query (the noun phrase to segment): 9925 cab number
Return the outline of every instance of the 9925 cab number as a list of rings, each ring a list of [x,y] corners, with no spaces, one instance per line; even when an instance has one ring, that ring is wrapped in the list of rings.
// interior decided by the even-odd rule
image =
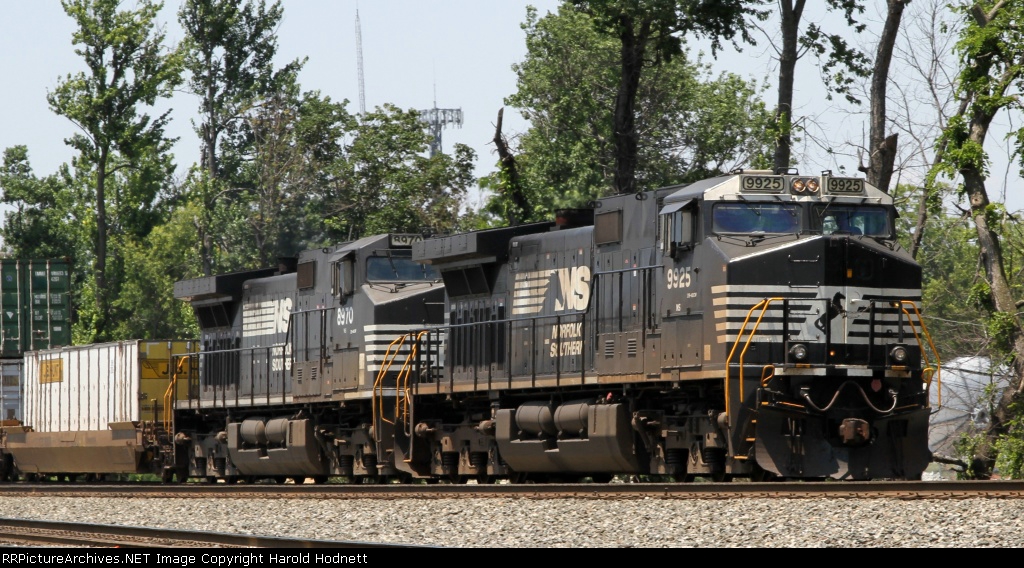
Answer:
[[[827,191],[830,193],[840,193],[844,194],[849,193],[863,193],[864,189],[864,180],[857,178],[830,178],[828,180]]]
[[[773,176],[760,176],[746,175],[741,178],[741,189],[745,191],[782,191],[783,187],[783,181],[781,177]]]

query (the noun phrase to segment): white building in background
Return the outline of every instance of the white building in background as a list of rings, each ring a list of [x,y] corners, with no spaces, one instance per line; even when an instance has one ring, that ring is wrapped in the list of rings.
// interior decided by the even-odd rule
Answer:
[[[941,389],[937,387],[940,380],[933,380],[930,394],[932,407],[936,409],[930,420],[929,447],[934,454],[955,457],[954,444],[960,434],[973,428],[983,428],[989,423],[989,407],[996,402],[1002,390],[1011,384],[1010,370],[1005,367],[993,368],[988,357],[961,357],[942,363],[941,376]]]

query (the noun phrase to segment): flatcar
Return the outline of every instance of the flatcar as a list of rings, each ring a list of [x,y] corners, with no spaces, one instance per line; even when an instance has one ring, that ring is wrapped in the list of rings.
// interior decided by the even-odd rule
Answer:
[[[893,198],[859,178],[743,170],[699,182],[598,200],[585,208],[563,211],[552,221],[428,238],[390,234],[302,254],[293,273],[242,273],[178,283],[177,297],[192,303],[202,327],[202,350],[176,365],[191,394],[174,409],[178,476],[234,481],[267,478],[323,481],[334,475],[365,483],[387,479],[462,482],[608,480],[618,475],[664,479],[919,479],[932,458],[928,446],[929,392],[940,365],[921,316],[921,267],[897,244]]]

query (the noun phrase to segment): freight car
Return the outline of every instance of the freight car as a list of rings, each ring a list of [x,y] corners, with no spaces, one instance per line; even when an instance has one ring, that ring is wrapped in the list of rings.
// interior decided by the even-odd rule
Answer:
[[[184,397],[184,392],[170,387],[173,376],[170,368],[172,355],[185,353],[195,345],[187,341],[153,341],[129,340],[31,351],[24,354],[24,420],[5,424],[0,430],[3,454],[0,478],[46,479],[53,477],[64,479],[98,479],[114,475],[146,474],[163,475],[166,464],[173,463],[175,452],[170,427],[174,399]]]
[[[562,211],[554,221],[424,239],[411,235],[383,235],[306,253],[283,269],[232,274],[179,282],[174,294],[192,304],[201,325],[201,350],[172,365],[187,394],[174,410],[176,477],[234,481],[267,478],[323,481],[334,475],[365,483],[386,479],[460,482],[606,480],[617,474],[665,479],[918,479],[932,458],[928,448],[929,392],[940,365],[921,316],[921,269],[896,241],[893,198],[859,178],[747,170],[690,184],[600,199],[584,209]]]

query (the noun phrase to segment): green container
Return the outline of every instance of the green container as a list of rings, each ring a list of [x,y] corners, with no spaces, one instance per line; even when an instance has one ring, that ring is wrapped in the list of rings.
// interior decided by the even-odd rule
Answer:
[[[71,344],[70,298],[71,268],[69,259],[32,260],[18,259],[0,259],[0,358],[20,358],[27,351],[55,348]]]

